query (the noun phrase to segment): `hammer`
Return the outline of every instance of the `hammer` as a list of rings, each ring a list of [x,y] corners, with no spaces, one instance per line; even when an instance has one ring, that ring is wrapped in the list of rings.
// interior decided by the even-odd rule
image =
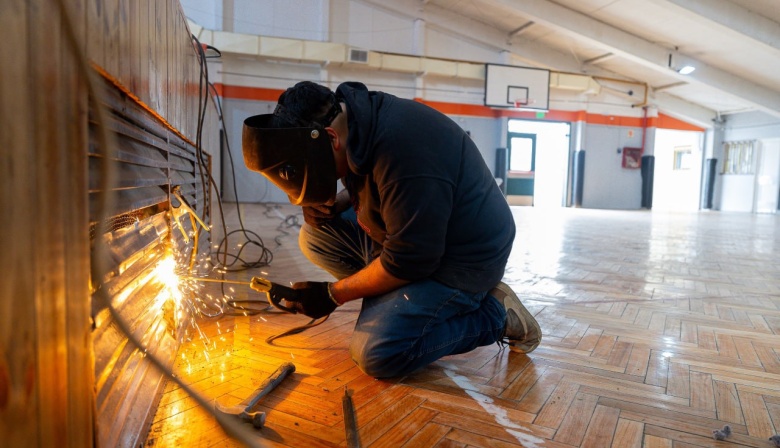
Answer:
[[[246,399],[237,405],[233,406],[223,406],[215,401],[215,411],[225,415],[230,415],[235,416],[244,421],[252,423],[253,427],[259,429],[264,426],[266,416],[264,412],[253,412],[252,409],[259,401],[263,397],[276,387],[288,374],[295,371],[295,366],[290,362],[286,362],[279,367],[273,374],[264,380],[262,384]]]

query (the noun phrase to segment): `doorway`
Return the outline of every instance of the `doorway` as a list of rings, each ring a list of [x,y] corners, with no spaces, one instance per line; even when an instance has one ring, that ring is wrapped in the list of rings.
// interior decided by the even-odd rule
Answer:
[[[657,129],[655,136],[654,154],[655,158],[653,181],[653,191],[652,204],[653,210],[674,211],[695,211],[699,209],[701,198],[701,184],[703,157],[703,133],[695,131],[686,131],[663,129]]]
[[[539,207],[561,207],[565,205],[566,199],[570,146],[570,123],[511,119],[508,123],[507,144],[508,148],[507,199],[511,205],[523,205]]]
[[[508,137],[509,146],[508,157],[507,196],[510,196],[515,205],[533,205],[535,169],[536,143],[536,134],[519,133],[509,132]]]

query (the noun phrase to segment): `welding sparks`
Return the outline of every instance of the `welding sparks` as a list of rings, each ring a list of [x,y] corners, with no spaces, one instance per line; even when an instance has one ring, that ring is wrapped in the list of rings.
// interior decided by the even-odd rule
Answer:
[[[177,306],[182,302],[182,296],[180,288],[180,281],[179,277],[176,273],[176,261],[171,257],[166,257],[158,263],[155,272],[156,277],[165,285]],[[161,295],[162,300],[163,302],[168,299]],[[159,303],[158,304],[161,308],[163,304]]]

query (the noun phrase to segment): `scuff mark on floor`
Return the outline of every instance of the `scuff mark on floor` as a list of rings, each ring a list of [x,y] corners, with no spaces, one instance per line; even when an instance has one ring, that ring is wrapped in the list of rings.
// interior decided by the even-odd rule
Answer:
[[[496,423],[504,427],[507,432],[518,440],[524,447],[531,448],[537,448],[545,446],[545,440],[524,431],[524,428],[511,420],[507,414],[506,409],[494,404],[493,398],[475,391],[476,387],[472,385],[468,378],[450,369],[445,369],[446,374],[487,412],[494,417]]]

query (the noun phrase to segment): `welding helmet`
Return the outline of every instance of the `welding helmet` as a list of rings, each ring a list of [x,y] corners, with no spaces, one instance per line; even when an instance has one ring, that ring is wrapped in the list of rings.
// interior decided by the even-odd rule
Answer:
[[[249,170],[259,172],[287,194],[292,204],[306,206],[323,204],[335,198],[337,183],[336,166],[329,135],[321,123],[304,121],[293,116],[280,104],[272,114],[267,114],[251,116],[244,121],[242,135],[242,147],[245,164]],[[329,124],[340,111],[340,105],[336,100],[323,122]],[[289,123],[288,127],[278,127],[279,122]]]

